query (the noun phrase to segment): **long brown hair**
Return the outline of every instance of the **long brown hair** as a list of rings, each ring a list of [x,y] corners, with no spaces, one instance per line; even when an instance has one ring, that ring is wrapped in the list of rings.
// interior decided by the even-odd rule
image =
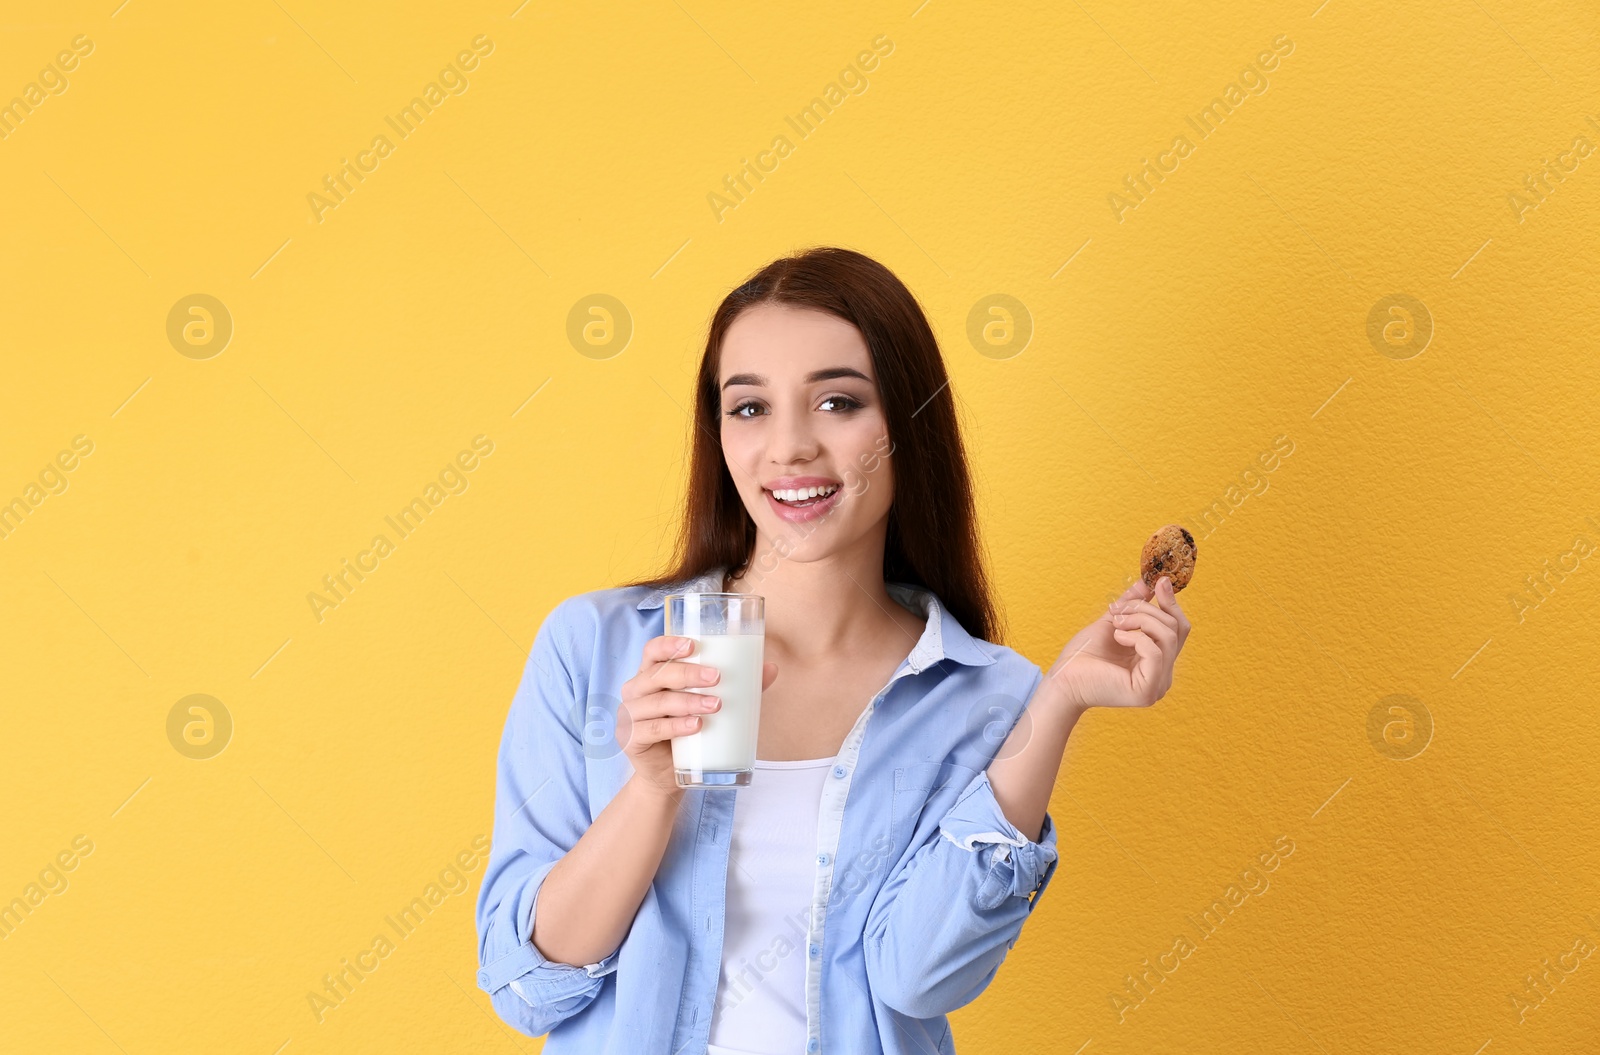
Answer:
[[[760,303],[774,302],[827,312],[856,325],[869,349],[885,412],[894,468],[894,493],[888,518],[883,571],[885,582],[902,582],[929,588],[972,636],[1000,644],[1001,625],[984,566],[968,463],[939,346],[921,307],[906,286],[885,266],[859,252],[837,247],[815,247],[772,261],[728,294],[714,312],[695,387],[691,459],[686,507],[670,568],[655,577],[621,585],[660,588],[703,575],[719,565],[741,570],[752,556],[757,532],[731,477],[720,442],[720,394],[717,387],[722,341],[732,322],[745,310]]]

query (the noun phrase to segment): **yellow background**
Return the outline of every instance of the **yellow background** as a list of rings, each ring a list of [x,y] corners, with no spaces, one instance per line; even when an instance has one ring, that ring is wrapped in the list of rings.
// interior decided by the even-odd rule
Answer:
[[[471,880],[319,1024],[305,999],[490,827],[495,746],[534,631],[555,602],[660,566],[679,510],[690,381],[715,302],[754,267],[804,244],[846,244],[884,261],[922,298],[940,336],[976,460],[983,519],[1015,646],[1041,666],[1127,582],[1149,531],[1179,521],[1200,535],[1198,575],[1180,598],[1195,626],[1169,695],[1147,712],[1091,712],[1072,736],[1053,804],[1063,859],[1050,891],[988,992],[953,1017],[961,1052],[1560,1052],[1589,1050],[1600,1019],[1600,958],[1587,958],[1522,1022],[1509,994],[1581,938],[1600,943],[1594,699],[1600,567],[1584,559],[1520,617],[1510,598],[1582,538],[1600,547],[1596,155],[1520,218],[1507,197],[1580,135],[1600,147],[1600,16],[1585,2],[1240,4],[812,5],[786,12],[700,1],[571,10],[553,4],[101,3],[8,4],[0,21],[0,103],[82,33],[94,49],[0,145],[4,212],[0,501],[20,495],[77,435],[95,447],[0,545],[4,598],[3,900],[17,897],[80,834],[95,848],[0,946],[0,1046],[9,1052],[539,1051],[495,1019],[477,986]],[[306,197],[480,33],[494,51],[344,202],[314,223]],[[717,219],[706,198],[881,33],[893,52],[741,205]],[[467,480],[320,623],[306,600],[479,434],[495,444]],[[169,309],[194,292],[220,299],[235,329],[221,355],[190,359],[166,337]],[[1185,125],[1281,33],[1293,43],[1264,90],[1202,141]],[[567,340],[568,310],[594,292],[618,297],[635,327],[625,351],[598,359]],[[1423,302],[1435,329],[1422,354],[1395,359],[1367,337],[1368,310],[1397,292]],[[168,712],[191,693],[220,700],[234,727],[220,755],[189,759],[167,737]],[[1388,758],[1368,736],[1368,712],[1395,693],[1421,701],[1435,728],[1420,756]],[[996,292],[1019,299],[1034,327],[1026,349],[999,357],[967,339],[968,313]],[[1208,940],[1188,924],[1281,835],[1296,849]],[[1108,196],[1181,133],[1197,148],[1136,208],[1116,219]],[[1109,997],[1182,933],[1199,947],[1120,1023]],[[1243,480],[1266,480],[1207,535],[1198,514]],[[1241,477],[1280,434],[1295,446],[1271,473]]]

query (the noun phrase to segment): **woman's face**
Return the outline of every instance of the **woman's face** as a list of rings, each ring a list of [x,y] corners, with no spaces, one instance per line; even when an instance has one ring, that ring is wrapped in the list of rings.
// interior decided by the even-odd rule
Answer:
[[[759,534],[750,567],[771,570],[777,558],[809,561],[846,550],[875,531],[884,532],[893,494],[893,478],[888,455],[893,451],[866,341],[854,325],[829,313],[767,302],[741,312],[724,335],[718,381],[722,445],[731,476]],[[821,487],[824,494],[805,502],[804,489]]]

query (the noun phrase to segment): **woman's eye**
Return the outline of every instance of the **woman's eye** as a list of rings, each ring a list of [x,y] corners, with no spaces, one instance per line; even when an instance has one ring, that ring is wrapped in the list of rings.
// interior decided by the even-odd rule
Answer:
[[[851,397],[839,395],[825,398],[820,405],[825,408],[832,404],[837,406],[837,412],[844,412],[860,408],[865,405]],[[727,412],[727,416],[739,418],[749,418],[756,415],[743,413],[747,410],[760,410],[760,404],[752,401],[746,401],[735,406]]]

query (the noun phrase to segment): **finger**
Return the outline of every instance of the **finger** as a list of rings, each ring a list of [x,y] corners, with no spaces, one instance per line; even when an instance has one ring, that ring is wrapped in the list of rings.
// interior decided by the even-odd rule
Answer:
[[[1151,601],[1132,600],[1113,604],[1110,609],[1113,616],[1123,612],[1140,612],[1151,615],[1175,631],[1179,628],[1177,618]]]
[[[1175,616],[1180,612],[1176,599],[1176,591],[1170,577],[1163,575],[1158,580],[1153,600],[1164,611]]]
[[[647,747],[656,743],[696,732],[701,726],[701,717],[696,715],[655,718],[633,723],[626,733],[619,727],[618,734],[625,746]]]
[[[1140,632],[1149,638],[1164,655],[1175,655],[1178,647],[1175,629],[1162,625],[1149,615],[1142,616],[1125,616],[1120,623],[1116,624],[1117,629]]]
[[[763,691],[771,685],[776,678],[778,671],[778,664],[768,661],[763,663],[763,674],[762,687]]]
[[[1120,629],[1130,630],[1135,629],[1142,630],[1154,640],[1164,652],[1176,653],[1178,642],[1178,632],[1176,627],[1163,620],[1156,612],[1147,608],[1143,610],[1123,611],[1113,617],[1113,625]]]
[[[1185,640],[1188,635],[1190,628],[1190,622],[1176,600],[1176,591],[1173,587],[1169,577],[1163,576],[1162,582],[1158,582],[1158,587],[1165,583],[1165,596],[1163,597],[1158,589],[1158,602],[1163,610],[1169,613],[1175,618],[1179,632],[1179,641]]]
[[[1145,600],[1151,596],[1149,587],[1145,585],[1142,578],[1137,578],[1120,596],[1117,601],[1123,603],[1136,600]]]
[[[1135,692],[1142,699],[1151,698],[1150,687],[1158,683],[1162,672],[1164,661],[1161,649],[1149,635],[1141,630],[1124,630],[1118,629],[1113,631],[1113,635],[1120,643],[1134,648],[1137,657],[1132,677]]]
[[[705,694],[686,691],[659,690],[649,693],[629,702],[626,706],[634,721],[645,721],[667,716],[679,716],[713,712],[721,707],[721,698],[713,694]]]
[[[648,679],[651,685],[664,689],[705,688],[717,684],[720,680],[720,671],[715,667],[708,664],[678,660],[671,660],[660,664],[651,672]]]
[[[674,659],[680,659],[693,654],[696,643],[695,639],[683,636],[663,635],[649,639],[644,646],[640,668],[641,672],[648,666]]]

